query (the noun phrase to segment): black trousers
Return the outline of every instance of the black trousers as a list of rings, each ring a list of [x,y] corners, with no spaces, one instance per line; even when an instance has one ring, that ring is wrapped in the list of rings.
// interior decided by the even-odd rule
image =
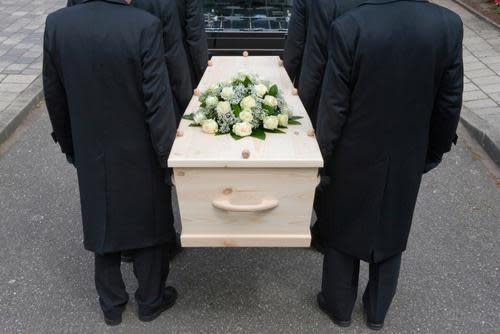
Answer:
[[[138,288],[135,293],[135,298],[139,309],[139,313],[143,315],[148,315],[153,313],[161,306],[164,297],[165,285],[169,271],[169,265],[166,245],[151,247],[132,251],[134,257],[133,270],[138,282]],[[95,283],[99,298],[100,305],[104,314],[107,318],[114,319],[120,316],[124,309],[129,299],[122,277],[121,270],[121,252],[101,255],[95,253]]]
[[[322,293],[326,300],[330,313],[340,320],[350,320],[357,296],[360,263],[359,259],[350,256],[329,248],[324,258],[322,288]],[[369,281],[363,295],[363,301],[367,315],[368,321],[375,323],[383,323],[396,291],[398,281],[401,262],[401,253],[379,263],[370,263],[369,268]]]

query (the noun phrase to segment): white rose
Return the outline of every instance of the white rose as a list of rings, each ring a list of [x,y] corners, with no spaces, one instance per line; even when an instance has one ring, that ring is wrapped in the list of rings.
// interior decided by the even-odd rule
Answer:
[[[231,87],[224,87],[221,92],[221,97],[225,100],[227,100],[231,98],[234,94],[233,88]]]
[[[239,73],[238,71],[237,78],[238,80],[243,81],[247,78],[247,73],[246,73],[242,71],[240,71]]]
[[[278,117],[274,116],[268,116],[263,119],[263,124],[264,128],[270,130],[274,130],[278,128],[279,122]]]
[[[244,111],[246,108],[247,110],[252,108],[256,106],[256,102],[252,96],[248,96],[244,98],[243,98],[241,102],[240,101],[240,105]]]
[[[231,106],[229,102],[225,101],[218,103],[216,109],[218,114],[225,114],[230,112],[231,110]]]
[[[208,96],[205,101],[206,106],[211,107],[217,105],[217,104],[219,101],[217,97],[212,96]]]
[[[268,91],[267,87],[266,86],[262,84],[259,84],[255,86],[255,91],[257,95],[258,96],[262,98]]]
[[[209,88],[211,91],[215,91],[219,88],[219,84],[215,84],[213,85]]]
[[[277,116],[279,121],[279,126],[283,127],[287,127],[288,125],[288,114],[280,114]]]
[[[193,117],[193,120],[195,124],[201,124],[206,118],[204,114],[200,112],[196,113]]]
[[[218,125],[216,121],[211,119],[210,119],[203,121],[202,126],[203,133],[204,132],[210,134],[214,134],[216,133],[218,129]]]
[[[248,110],[243,110],[245,111],[240,112],[239,118],[244,122],[248,122],[249,123],[253,120],[253,116],[252,112]]]
[[[276,98],[274,96],[268,95],[264,98],[263,104],[269,106],[273,108],[275,108],[276,107],[278,103]]]
[[[250,123],[246,122],[241,122],[233,125],[233,132],[238,136],[243,137],[250,136],[252,132],[252,126]]]

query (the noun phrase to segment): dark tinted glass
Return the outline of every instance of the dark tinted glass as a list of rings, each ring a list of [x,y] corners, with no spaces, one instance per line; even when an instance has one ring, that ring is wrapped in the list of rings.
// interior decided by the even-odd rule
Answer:
[[[293,0],[204,0],[204,10],[206,26],[208,31],[285,31],[288,27],[288,23],[291,11]]]

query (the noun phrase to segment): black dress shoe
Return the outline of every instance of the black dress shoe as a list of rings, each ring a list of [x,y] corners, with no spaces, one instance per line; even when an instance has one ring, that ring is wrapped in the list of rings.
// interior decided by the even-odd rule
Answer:
[[[158,309],[158,310],[151,314],[147,315],[141,315],[139,312],[139,320],[145,322],[150,322],[156,319],[157,318],[164,312],[170,308],[175,304],[178,294],[175,288],[168,286],[170,287],[166,287],[164,295],[164,299],[163,303]]]
[[[363,299],[363,307],[365,315],[366,321],[366,325],[369,329],[374,330],[381,330],[384,326],[384,322],[380,323],[372,322],[368,319],[368,312],[365,300]]]
[[[115,318],[109,318],[105,316],[104,315],[104,320],[106,324],[106,325],[111,326],[117,326],[121,324],[122,322],[122,316],[120,315],[119,317]]]
[[[338,326],[343,327],[348,327],[350,326],[352,321],[350,320],[341,320],[337,318],[327,310],[327,304],[325,298],[321,292],[317,294],[317,300],[319,307],[325,314],[329,316],[332,321]]]

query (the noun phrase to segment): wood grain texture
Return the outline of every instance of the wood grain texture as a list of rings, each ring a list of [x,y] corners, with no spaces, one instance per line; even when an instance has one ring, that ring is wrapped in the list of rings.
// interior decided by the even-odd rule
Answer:
[[[313,168],[226,168],[174,168],[174,175],[182,223],[182,243],[185,247],[308,247],[310,243],[310,226],[315,188],[318,183],[317,170]],[[213,201],[223,201],[235,206],[252,206],[271,201],[276,201],[280,204],[273,209],[255,212],[233,212],[219,209],[213,206]]]
[[[249,137],[236,141],[230,136],[215,136],[203,133],[199,127],[189,127],[191,121],[182,120],[179,129],[183,134],[175,140],[169,159],[169,167],[198,167],[265,168],[292,168],[311,167],[318,168],[324,165],[316,138],[308,135],[312,125],[298,96],[292,95],[293,85],[283,67],[279,65],[279,57],[242,57],[212,57],[213,66],[208,67],[198,87],[202,91],[219,82],[229,79],[241,70],[257,74],[263,79],[269,80],[279,86],[286,100],[297,116],[302,116],[301,125],[290,125],[285,134],[268,134],[265,141]],[[185,113],[190,114],[196,111],[199,106],[198,97],[194,96]],[[250,150],[250,155],[249,159],[242,159],[242,150]]]

